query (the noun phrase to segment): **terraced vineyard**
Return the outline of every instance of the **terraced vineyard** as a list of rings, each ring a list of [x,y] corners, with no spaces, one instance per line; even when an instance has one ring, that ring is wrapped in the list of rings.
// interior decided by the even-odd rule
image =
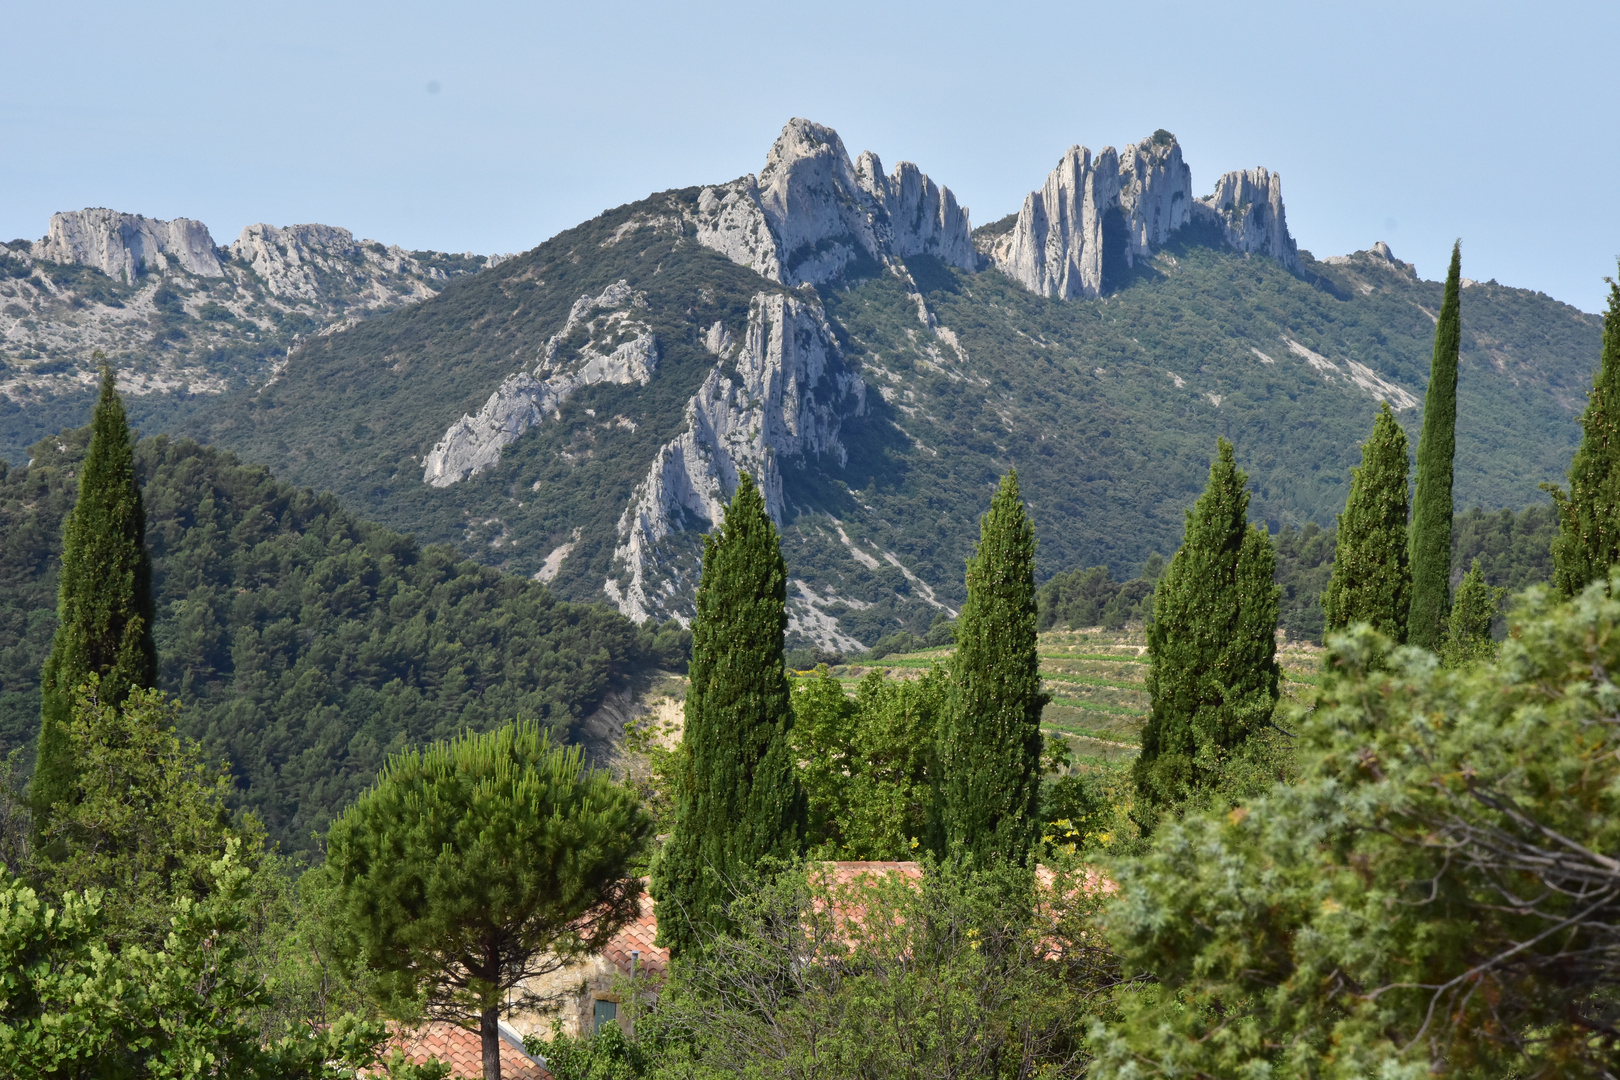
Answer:
[[[1043,715],[1043,727],[1069,737],[1078,757],[1113,759],[1134,755],[1139,745],[1139,734],[1150,706],[1143,682],[1149,667],[1144,633],[1139,629],[1118,632],[1091,629],[1041,633],[1039,646],[1044,688],[1054,696]],[[880,667],[895,677],[914,677],[951,654],[949,647],[889,656],[873,663],[844,665],[832,670],[851,692],[856,682],[868,672]],[[1321,648],[1302,642],[1282,642],[1278,654],[1285,673],[1284,697],[1297,697],[1316,681]]]

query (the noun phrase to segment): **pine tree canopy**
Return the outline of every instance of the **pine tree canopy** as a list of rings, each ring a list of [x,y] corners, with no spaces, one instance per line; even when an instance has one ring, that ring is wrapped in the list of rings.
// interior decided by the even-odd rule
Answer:
[[[512,1009],[537,1007],[530,982],[598,951],[639,911],[641,886],[632,869],[651,828],[631,790],[584,764],[581,748],[556,746],[538,722],[520,722],[483,734],[472,733],[392,756],[374,786],[335,822],[329,834],[325,875],[332,909],[349,949],[380,975],[380,992],[391,1011],[403,1016],[422,1006],[429,1016],[480,1028],[486,1080],[499,1080],[499,1015]]]
[[[1370,438],[1363,444],[1361,466],[1352,470],[1351,488],[1344,511],[1339,517],[1332,575],[1322,602],[1328,632],[1344,629],[1353,623],[1364,622],[1399,643],[1405,640],[1411,588],[1408,543],[1408,440],[1386,401],[1381,407]]]
[[[1267,531],[1247,523],[1247,476],[1235,466],[1232,444],[1221,438],[1206,489],[1187,515],[1186,538],[1161,578],[1154,599],[1154,620],[1148,630],[1148,650],[1152,663],[1145,682],[1152,704],[1142,736],[1142,749],[1133,769],[1137,789],[1149,806],[1168,807],[1215,783],[1232,752],[1269,721],[1279,696],[1279,668],[1275,658],[1279,590],[1273,582],[1275,554]]]
[[[791,743],[793,717],[783,655],[787,577],[776,531],[757,485],[744,473],[718,528],[706,537],[696,605],[681,757],[676,784],[676,820],[653,875],[661,942],[679,953],[727,926],[726,907],[764,858],[796,856],[803,845],[806,810]]]
[[[1049,697],[1041,689],[1037,648],[1037,609],[1034,579],[1036,542],[1033,526],[1024,508],[1015,469],[1002,479],[988,513],[981,518],[981,541],[966,570],[967,595],[958,623],[940,739],[939,838],[947,852],[970,855],[980,865],[999,859],[1021,864],[1027,861],[1040,833],[1039,792],[1041,743],[1040,718]]]
[[[150,560],[144,542],[145,518],[127,419],[110,367],[103,366],[100,396],[94,412],[90,444],[81,471],[77,503],[65,521],[59,591],[58,628],[42,673],[42,719],[36,768],[30,794],[39,827],[44,828],[53,804],[72,796],[76,772],[75,753],[66,736],[74,695],[92,673],[100,678],[99,701],[118,706],[135,689],[153,687],[156,679],[156,654],[152,636],[154,616]]]
[[[1450,565],[1460,320],[1460,241],[1453,250],[1436,327],[1430,378],[1425,394],[1423,420],[1416,458],[1417,472],[1410,535],[1412,591],[1406,638],[1411,643],[1437,652],[1444,642],[1449,608]]]
[[[1607,579],[1609,568],[1620,561],[1620,286],[1611,278],[1608,310],[1605,314],[1601,360],[1582,420],[1584,435],[1570,468],[1568,494],[1547,484],[1559,510],[1560,532],[1552,544],[1555,586],[1567,597],[1575,596],[1591,581]]]

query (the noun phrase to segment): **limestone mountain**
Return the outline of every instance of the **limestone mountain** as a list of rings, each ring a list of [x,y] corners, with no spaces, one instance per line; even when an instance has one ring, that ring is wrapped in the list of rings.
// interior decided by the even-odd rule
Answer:
[[[347,230],[324,225],[250,225],[228,246],[218,246],[204,223],[182,217],[167,221],[100,208],[53,214],[45,237],[32,243],[17,239],[0,248],[0,457],[15,459],[39,437],[81,423],[86,402],[94,397],[95,351],[103,351],[117,367],[138,424],[163,427],[197,399],[268,380],[298,342],[434,296],[447,282],[498,261],[480,256],[408,251],[355,237]]]
[[[792,120],[755,176],[667,192],[607,212],[496,266],[449,281],[431,299],[301,342],[270,382],[223,394],[176,424],[304,485],[333,490],[358,512],[427,541],[449,541],[482,562],[545,581],[567,600],[608,601],[636,619],[688,616],[703,535],[743,469],[759,479],[784,540],[794,641],[851,650],[901,626],[918,631],[962,601],[962,564],[999,475],[1017,464],[1047,571],[1105,563],[1121,578],[1180,543],[1183,511],[1199,493],[1217,435],[1231,439],[1255,489],[1250,512],[1273,525],[1331,522],[1379,400],[1410,426],[1419,414],[1439,292],[1384,247],[1318,261],[1289,235],[1279,176],[1264,169],[1224,173],[1202,198],[1174,137],[1162,131],[1124,150],[1072,148],[1017,213],[977,230],[947,187],[907,162],[887,173],[874,153],[852,158],[831,128]],[[1599,340],[1600,320],[1539,294],[1484,282],[1465,290],[1457,484],[1460,505],[1523,507],[1567,467]]]

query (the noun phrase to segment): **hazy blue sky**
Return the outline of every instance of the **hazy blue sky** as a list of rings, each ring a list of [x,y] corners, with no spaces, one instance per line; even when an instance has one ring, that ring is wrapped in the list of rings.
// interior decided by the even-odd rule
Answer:
[[[1263,164],[1282,173],[1290,226],[1299,243],[1321,257],[1385,241],[1429,278],[1440,275],[1452,238],[1464,239],[1464,275],[1538,289],[1588,310],[1600,310],[1620,246],[1619,5],[1612,3],[1014,3],[570,4],[362,2],[101,4],[0,0],[5,58],[0,70],[0,237],[40,237],[51,212],[98,204],[152,216],[201,218],[223,244],[249,222],[324,222],[405,247],[518,252],[601,210],[665,188],[721,181],[758,169],[781,124],[798,114],[836,127],[852,154],[872,148],[888,166],[907,158],[953,190],[981,225],[1015,210],[1071,143],[1122,147],[1164,126],[1179,136],[1200,193],[1224,170]]]

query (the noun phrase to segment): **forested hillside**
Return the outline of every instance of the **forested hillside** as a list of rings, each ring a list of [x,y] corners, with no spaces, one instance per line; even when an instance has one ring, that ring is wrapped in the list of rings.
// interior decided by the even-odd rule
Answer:
[[[537,718],[564,736],[613,689],[650,665],[684,663],[684,634],[637,627],[609,608],[560,602],[545,586],[476,565],[444,546],[421,547],[412,539],[343,511],[333,496],[297,489],[220,451],[159,436],[137,444],[154,568],[161,686],[182,699],[182,728],[234,772],[240,802],[260,815],[275,838],[300,849],[372,779],[388,753],[470,728],[481,730],[513,717]],[[0,470],[0,749],[26,746],[39,724],[39,672],[54,631],[61,521],[77,493],[75,471],[89,437],[87,428],[34,446],[32,465]]]
[[[904,277],[870,264],[816,290],[847,363],[867,384],[863,409],[842,416],[839,438],[848,455],[806,455],[784,463],[784,550],[793,579],[794,642],[850,649],[902,628],[921,634],[943,608],[961,603],[960,565],[989,486],[1005,467],[1017,465],[1039,532],[1043,573],[1102,564],[1123,580],[1151,554],[1173,551],[1219,434],[1231,438],[1255,488],[1252,513],[1278,528],[1331,525],[1382,393],[1421,399],[1440,288],[1378,252],[1326,263],[1303,256],[1304,273],[1218,247],[1189,227],[1098,300],[1057,301],[1033,295],[992,269],[970,274],[925,256],[907,259]],[[554,588],[576,601],[602,597],[631,496],[656,449],[682,431],[684,404],[715,361],[702,345],[711,324],[742,334],[750,295],[780,287],[695,244],[679,220],[698,196],[690,189],[612,210],[422,305],[307,344],[272,388],[219,402],[193,429],[302,483],[332,489],[363,513],[509,570],[531,575],[561,550]],[[1517,509],[1542,502],[1535,485],[1566,470],[1597,351],[1600,321],[1542,295],[1483,282],[1464,290],[1457,470],[1458,504]],[[451,420],[477,411],[489,392],[561,328],[571,304],[622,279],[639,291],[663,356],[649,385],[587,385],[512,443],[490,469],[442,489],[423,483],[422,461]],[[691,547],[707,523],[693,516],[666,544]],[[684,590],[690,557],[664,571]],[[1398,416],[1410,427],[1419,411],[1410,403]]]

